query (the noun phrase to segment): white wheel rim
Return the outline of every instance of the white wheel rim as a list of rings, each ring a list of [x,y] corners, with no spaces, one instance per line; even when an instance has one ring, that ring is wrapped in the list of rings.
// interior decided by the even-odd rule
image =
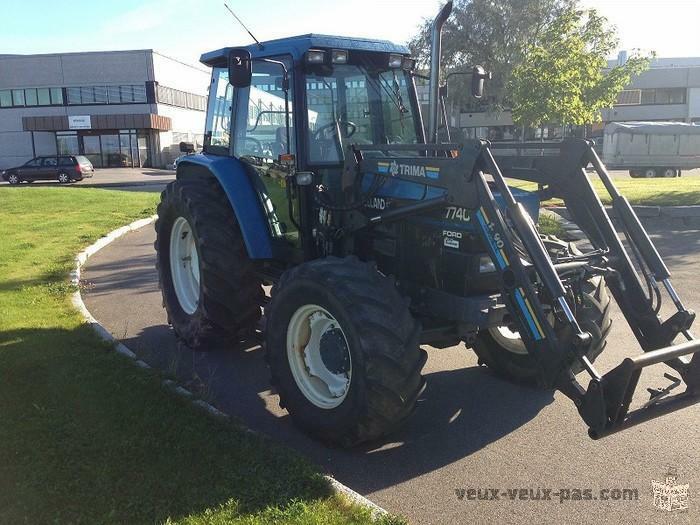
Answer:
[[[644,172],[646,178],[654,178],[656,174],[655,170],[653,170],[649,169]]]
[[[522,355],[527,355],[528,353],[524,343],[518,331],[515,331],[506,326],[499,326],[497,327],[489,328],[489,332],[495,341],[506,350],[512,353]]]
[[[672,169],[668,169],[664,171],[664,177],[669,178],[675,177],[676,175],[676,170]]]
[[[170,243],[170,264],[173,286],[180,305],[184,312],[189,315],[193,314],[198,308],[200,293],[200,274],[198,253],[192,228],[184,217],[178,217],[174,222],[171,230]]]
[[[68,176],[65,174],[60,174],[59,177],[59,182],[60,182],[64,183],[68,181]]]
[[[16,175],[10,175],[9,178],[9,182],[13,184],[18,182],[18,176]]]
[[[496,326],[488,329],[490,334],[499,345],[506,350],[512,353],[520,355],[528,355],[527,349],[520,335],[519,331],[513,330],[507,326]],[[546,317],[551,326],[555,321],[554,317],[550,312]]]
[[[340,405],[346,397],[350,386],[352,374],[352,361],[346,336],[337,320],[325,308],[312,304],[301,306],[292,316],[288,325],[286,345],[291,372],[298,387],[305,398],[316,406],[323,409],[331,409]]]

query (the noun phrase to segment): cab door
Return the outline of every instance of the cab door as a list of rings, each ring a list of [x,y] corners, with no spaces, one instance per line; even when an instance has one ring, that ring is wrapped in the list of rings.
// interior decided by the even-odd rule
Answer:
[[[294,205],[294,196],[290,194],[292,188],[288,187],[288,177],[294,172],[296,155],[293,119],[293,86],[291,58],[284,56],[269,57],[287,65],[289,87],[286,94],[283,88],[284,69],[279,64],[261,61],[254,61],[251,87],[235,89],[233,100],[232,142],[234,155],[246,165],[252,177],[266,214],[272,237],[295,248],[300,248],[298,225],[298,207]]]

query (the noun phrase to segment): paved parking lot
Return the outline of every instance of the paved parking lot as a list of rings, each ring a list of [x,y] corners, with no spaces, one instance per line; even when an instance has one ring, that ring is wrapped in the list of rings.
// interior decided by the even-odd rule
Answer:
[[[171,170],[167,170],[146,168],[106,168],[104,169],[96,169],[93,177],[84,179],[70,184],[69,187],[92,187],[122,189],[128,189],[132,188],[136,189],[152,191],[159,191],[169,182],[175,179],[175,171]],[[31,184],[34,186],[57,186],[60,184],[56,181],[38,181]],[[2,181],[3,185],[8,185],[6,182]]]
[[[297,430],[271,390],[262,349],[257,347],[224,353],[188,353],[177,347],[163,309],[154,266],[154,227],[148,226],[124,236],[89,260],[83,274],[85,303],[94,316],[146,362],[175,376],[228,414],[298,450],[331,475],[391,511],[408,516],[410,523],[431,524],[456,523],[700,523],[700,501],[693,496],[700,487],[700,408],[695,406],[595,442],[589,439],[573,404],[560,394],[518,386],[495,378],[486,368],[478,366],[474,354],[461,345],[445,349],[430,349],[424,373],[428,384],[411,419],[398,432],[381,441],[348,451],[325,447]],[[677,287],[689,307],[700,308],[700,286],[696,277],[700,258],[700,231],[652,229],[652,236],[673,273]],[[690,510],[671,514],[653,507],[651,481],[664,479],[669,465],[678,469],[678,483],[689,483],[691,492]],[[608,348],[595,364],[603,372],[640,350],[617,308]],[[546,490],[590,490],[595,499],[532,499]],[[498,489],[504,494],[496,500],[471,500],[467,495],[468,489]],[[643,386],[666,385],[660,366],[642,375]],[[604,490],[636,490],[634,500],[604,499]],[[528,498],[510,498],[509,493],[524,489]]]

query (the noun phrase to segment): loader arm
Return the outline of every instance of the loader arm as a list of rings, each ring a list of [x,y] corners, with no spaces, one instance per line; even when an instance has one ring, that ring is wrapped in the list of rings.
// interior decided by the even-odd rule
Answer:
[[[524,143],[491,145],[484,141],[468,141],[461,145],[350,145],[343,173],[349,179],[370,174],[421,184],[427,187],[424,199],[383,213],[347,215],[341,227],[345,233],[424,212],[447,203],[468,209],[499,275],[502,301],[516,323],[528,351],[538,364],[540,385],[559,389],[574,401],[593,438],[598,438],[700,401],[700,345],[689,332],[696,314],[684,306],[671,283],[669,272],[628,201],[619,194],[601,161],[586,140],[568,139],[558,143]],[[555,264],[551,259],[531,218],[509,189],[505,177],[537,182],[545,195],[563,199],[575,221],[588,237],[595,250],[574,260],[582,269],[603,276],[639,343],[643,354],[625,360],[605,375],[600,374],[585,355],[592,338],[578,323],[575,308]],[[629,407],[643,367],[664,363],[671,367],[681,378],[668,374],[670,387],[653,390],[649,401],[641,408],[630,413]],[[584,170],[590,162],[613,199],[613,210],[627,239],[632,254],[628,253],[613,226],[612,219],[596,194]],[[676,313],[664,322],[658,317],[661,296],[659,282],[676,306]],[[572,358],[578,360],[591,379],[586,389],[579,383],[571,371]],[[551,315],[568,325],[570,337],[560,339],[554,329]],[[685,392],[671,396],[670,391],[685,382]],[[682,334],[689,342],[673,346],[673,340]],[[520,255],[523,248],[529,260],[527,266]],[[501,203],[497,203],[492,188],[499,192]],[[632,256],[636,259],[639,271],[632,262]],[[646,294],[643,282],[651,292]]]

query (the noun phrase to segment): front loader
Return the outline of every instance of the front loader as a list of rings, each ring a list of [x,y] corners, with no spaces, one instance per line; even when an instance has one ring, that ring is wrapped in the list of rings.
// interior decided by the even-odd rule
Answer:
[[[309,35],[214,51],[201,58],[212,70],[203,153],[186,157],[178,164],[177,179],[163,193],[156,224],[159,279],[168,316],[179,341],[197,350],[236,348],[261,340],[280,402],[303,430],[326,442],[349,446],[387,434],[409,416],[423,389],[424,344],[439,350],[462,342],[477,353],[481,362],[506,378],[562,391],[575,405],[594,439],[699,402],[700,388],[700,344],[690,333],[695,314],[686,308],[671,284],[669,272],[628,201],[619,192],[589,142],[578,138],[549,143],[493,143],[477,139],[444,144],[438,140],[440,111],[439,66],[441,29],[452,8],[449,1],[433,23],[428,117],[423,119],[415,83],[415,62],[404,48],[385,41]],[[639,343],[640,352],[602,375],[594,366],[610,332],[611,294]],[[589,239],[586,249],[539,232],[537,221],[541,199],[562,198],[575,222]],[[658,363],[669,367],[667,386],[649,390],[651,396],[640,408],[629,411],[642,369]],[[591,165],[612,198],[612,214],[602,205],[585,171]],[[488,74],[478,67],[472,72],[472,95],[480,97]],[[659,316],[663,291],[672,299],[676,312],[663,322]],[[508,187],[506,178],[537,183],[537,192]],[[265,284],[272,284],[270,298],[262,292]],[[581,385],[578,373],[587,375],[588,385]]]

